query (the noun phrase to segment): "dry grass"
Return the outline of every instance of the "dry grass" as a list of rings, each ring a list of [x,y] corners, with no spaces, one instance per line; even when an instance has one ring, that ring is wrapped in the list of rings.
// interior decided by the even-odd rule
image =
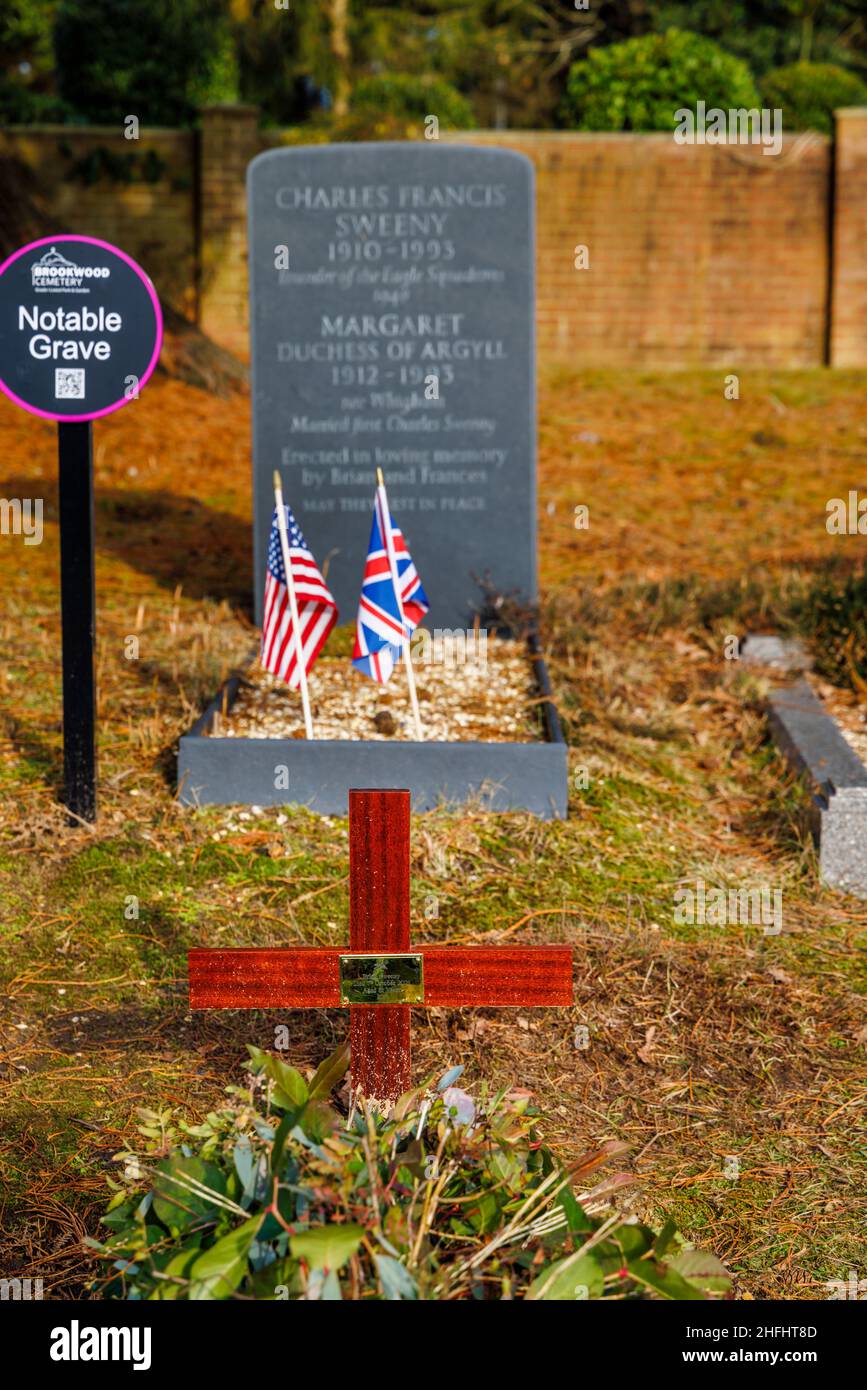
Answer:
[[[824,1282],[863,1268],[865,1213],[862,1119],[866,1086],[862,992],[867,905],[818,887],[803,798],[766,742],[759,703],[766,683],[723,658],[725,635],[786,616],[788,594],[812,568],[855,554],[859,540],[826,535],[824,502],[866,482],[864,470],[863,376],[820,373],[741,377],[741,401],[725,403],[717,374],[578,377],[548,372],[541,400],[540,530],[550,666],[570,732],[573,785],[569,821],[544,825],[527,817],[437,813],[418,818],[414,828],[413,917],[416,936],[444,940],[570,940],[577,949],[573,1011],[418,1011],[414,1027],[417,1074],[464,1060],[472,1073],[534,1088],[546,1119],[547,1138],[571,1155],[608,1138],[629,1141],[639,1209],[674,1213],[684,1229],[730,1263],[743,1295],[780,1298],[822,1296]],[[346,932],[346,822],[296,812],[184,811],[172,799],[173,750],[179,733],[251,644],[247,401],[214,399],[176,381],[156,381],[135,405],[97,426],[101,817],[96,831],[68,827],[56,804],[60,767],[57,531],[52,519],[41,548],[0,537],[0,893],[4,955],[2,1049],[4,1205],[0,1273],[42,1275],[50,1296],[74,1295],[89,1267],[79,1243],[105,1202],[104,1177],[141,1104],[206,1109],[238,1074],[246,1042],[270,1046],[276,1022],[289,1026],[293,1061],[312,1066],[343,1034],[341,1011],[189,1016],[185,1000],[185,949],[194,944],[340,941]],[[674,921],[674,889],[698,877],[722,886],[769,886],[783,890],[783,933],[774,937],[753,924],[694,928]],[[54,431],[0,403],[5,496],[43,496],[54,518]],[[590,530],[574,529],[574,506],[590,506]],[[139,638],[139,658],[126,659],[127,637]],[[739,1159],[739,1177],[724,1176],[731,1155]]]

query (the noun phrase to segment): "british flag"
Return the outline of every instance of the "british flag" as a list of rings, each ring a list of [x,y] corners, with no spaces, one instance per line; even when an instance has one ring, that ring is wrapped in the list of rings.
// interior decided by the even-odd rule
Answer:
[[[283,509],[298,612],[302,656],[305,672],[309,673],[337,619],[337,608],[289,507]],[[261,663],[265,670],[283,679],[295,690],[300,684],[296,643],[292,635],[292,617],[278,524],[278,512],[275,506],[270,533],[265,587]]]
[[[359,605],[353,661],[354,666],[380,683],[387,682],[401,653],[402,647],[429,609],[429,603],[402,534],[391,518],[384,486],[379,484],[376,491],[372,528]]]

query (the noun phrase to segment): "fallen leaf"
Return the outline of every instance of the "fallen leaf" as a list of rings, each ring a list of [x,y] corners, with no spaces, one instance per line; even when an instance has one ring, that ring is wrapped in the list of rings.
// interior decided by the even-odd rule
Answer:
[[[650,1026],[646,1031],[644,1045],[637,1050],[637,1055],[640,1060],[647,1065],[652,1065],[652,1056],[654,1039],[657,1031],[656,1026]]]

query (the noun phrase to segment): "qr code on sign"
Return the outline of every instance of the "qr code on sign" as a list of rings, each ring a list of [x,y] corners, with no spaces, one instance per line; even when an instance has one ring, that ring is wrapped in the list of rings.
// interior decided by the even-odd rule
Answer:
[[[55,368],[55,399],[85,399],[85,368]]]

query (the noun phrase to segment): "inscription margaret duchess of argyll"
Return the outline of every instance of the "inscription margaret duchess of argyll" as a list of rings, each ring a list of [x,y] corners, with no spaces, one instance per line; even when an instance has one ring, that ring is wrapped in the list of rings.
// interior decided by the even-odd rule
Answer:
[[[329,582],[344,621],[351,621],[364,563],[376,469],[384,471],[392,507],[409,539],[419,573],[432,576],[432,626],[465,626],[481,596],[473,576],[488,576],[497,588],[535,598],[535,418],[532,167],[526,157],[498,149],[407,142],[269,151],[253,161],[249,170],[250,258],[256,574],[262,574],[272,506],[271,479],[275,465],[282,470],[286,494],[316,555],[330,557]]]

